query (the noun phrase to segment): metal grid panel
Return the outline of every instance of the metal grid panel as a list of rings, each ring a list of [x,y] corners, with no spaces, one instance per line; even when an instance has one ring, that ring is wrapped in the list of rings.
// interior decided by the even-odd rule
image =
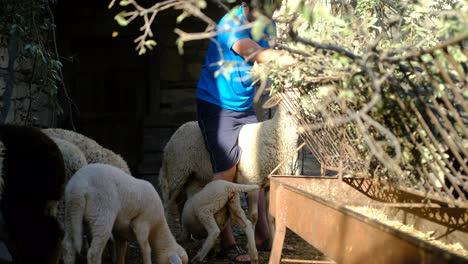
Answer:
[[[377,121],[370,109],[378,107],[374,104],[366,112],[356,108],[340,99],[336,92],[320,97],[313,92],[303,89],[293,89],[281,94],[298,127],[302,137],[311,152],[322,165],[322,175],[327,170],[337,170],[341,176],[364,177],[371,177],[387,184],[391,183],[399,188],[423,196],[430,196],[446,203],[450,207],[468,208],[468,98],[468,67],[466,61],[468,50],[466,46],[468,34],[442,43],[430,49],[424,50],[397,52],[405,56],[382,54],[356,59],[355,64],[362,66],[364,83],[359,84],[372,93],[370,97],[382,103],[381,108],[389,107],[386,117]],[[329,85],[340,86],[338,82],[330,82]]]

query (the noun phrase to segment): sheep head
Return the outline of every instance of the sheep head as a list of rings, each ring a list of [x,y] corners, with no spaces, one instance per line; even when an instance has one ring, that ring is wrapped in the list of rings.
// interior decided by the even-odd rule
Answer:
[[[188,256],[186,252],[180,245],[176,245],[176,247],[171,250],[169,250],[165,252],[157,252],[158,256],[157,257],[157,263],[160,264],[188,264]]]

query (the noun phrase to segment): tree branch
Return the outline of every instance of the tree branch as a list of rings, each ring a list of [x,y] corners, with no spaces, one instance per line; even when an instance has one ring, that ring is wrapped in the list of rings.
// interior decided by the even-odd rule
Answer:
[[[333,45],[329,44],[324,44],[310,40],[300,37],[291,27],[289,30],[289,34],[290,36],[293,40],[309,46],[311,46],[318,49],[335,51],[336,52],[354,60],[359,60],[362,58],[361,57],[345,49],[338,46]]]

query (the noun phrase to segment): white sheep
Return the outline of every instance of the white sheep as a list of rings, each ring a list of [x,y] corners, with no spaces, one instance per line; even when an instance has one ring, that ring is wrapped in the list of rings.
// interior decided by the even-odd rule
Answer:
[[[149,182],[135,178],[118,168],[105,164],[90,164],[77,171],[67,184],[65,192],[66,212],[66,224],[65,237],[63,243],[65,264],[73,263],[75,254],[81,250],[82,242],[82,224],[84,219],[88,223],[91,231],[91,243],[87,255],[88,264],[101,263],[102,252],[111,235],[113,235],[115,241],[118,263],[124,263],[127,241],[136,239],[140,245],[144,264],[151,264],[151,250],[156,251],[158,264],[187,263],[188,259],[186,252],[176,241],[169,228],[164,215],[162,203],[156,190]]]
[[[68,141],[58,138],[49,136],[56,144],[60,150],[64,161],[66,176],[66,182],[71,178],[76,171],[88,164],[85,156],[81,150],[74,144]]]
[[[62,139],[74,144],[82,151],[85,156],[88,163],[103,163],[111,165],[121,169],[128,174],[131,174],[128,166],[124,159],[119,155],[106,148],[103,147],[98,143],[94,140],[76,132],[68,130],[57,128],[48,128],[41,131],[50,137]]]
[[[88,163],[85,156],[81,150],[74,144],[68,141],[62,139],[49,136],[56,144],[60,150],[62,154],[64,162],[66,179],[65,183],[67,183],[72,176],[81,168],[87,165]],[[56,216],[63,230],[65,227],[64,220],[65,222],[65,201],[66,200],[62,199],[54,204],[50,203],[48,205],[48,210],[50,210],[50,214]],[[111,245],[108,249],[111,253],[111,255],[115,254]],[[106,151],[108,149],[102,148],[101,152]],[[111,154],[106,156],[112,156]]]
[[[238,184],[222,180],[217,180],[209,183],[202,188],[195,182],[189,187],[187,187],[187,192],[196,193],[187,195],[188,199],[184,206],[182,213],[182,219],[183,233],[186,239],[191,235],[198,239],[206,238],[201,249],[191,261],[203,261],[206,256],[212,248],[225,225],[228,216],[236,223],[244,229],[247,237],[247,247],[252,263],[258,262],[258,253],[255,244],[254,231],[252,223],[248,220],[240,204],[239,192],[248,192],[258,190],[260,186]]]
[[[76,171],[88,164],[84,155],[80,149],[75,145],[65,140],[53,137],[48,137],[51,138],[58,147],[62,155],[64,163],[65,169],[65,185]],[[48,207],[49,213],[57,218],[63,229],[64,223],[64,213],[65,209],[64,201],[65,200],[61,199],[58,201],[49,202]]]
[[[130,175],[130,171],[127,164],[122,157],[108,149],[103,147],[94,140],[76,132],[68,130],[56,128],[48,128],[41,131],[51,138],[58,146],[62,153],[64,160],[67,177],[67,181],[77,170],[89,163],[103,163],[112,165],[123,170]],[[58,210],[54,210],[54,215],[56,215],[61,225],[64,226],[65,203],[62,199],[58,204],[58,206],[51,205],[50,208],[58,207]],[[108,248],[112,253],[112,246]]]
[[[294,155],[298,139],[297,129],[292,120],[288,115],[285,106],[280,104],[273,118],[262,122],[244,125],[239,132],[238,143],[242,152],[237,168],[235,182],[243,184],[255,184],[264,187],[268,182],[267,176],[280,164]],[[165,148],[159,178],[162,195],[166,213],[175,205],[176,200],[191,176],[202,182],[210,182],[213,176],[211,162],[197,121],[192,121],[182,125],[171,137]],[[248,192],[249,206],[249,217],[255,225],[258,218],[257,202],[258,196],[258,191]],[[265,103],[264,107],[271,107],[279,103],[282,99],[277,95],[275,95]],[[286,163],[277,170],[277,174],[290,174],[291,168]]]

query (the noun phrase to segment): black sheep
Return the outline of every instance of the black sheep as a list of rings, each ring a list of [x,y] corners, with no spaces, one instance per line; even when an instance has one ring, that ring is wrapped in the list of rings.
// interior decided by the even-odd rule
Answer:
[[[64,162],[60,151],[55,143],[38,129],[29,127],[10,125],[0,125],[0,154],[3,158],[0,175],[3,179],[3,187],[1,193],[0,207],[4,222],[3,230],[7,233],[6,244],[12,255],[14,263],[42,263],[47,264],[52,263],[57,264],[60,256],[61,242],[64,233],[55,217],[50,215],[48,206],[51,202],[58,201],[63,195],[65,176]]]

